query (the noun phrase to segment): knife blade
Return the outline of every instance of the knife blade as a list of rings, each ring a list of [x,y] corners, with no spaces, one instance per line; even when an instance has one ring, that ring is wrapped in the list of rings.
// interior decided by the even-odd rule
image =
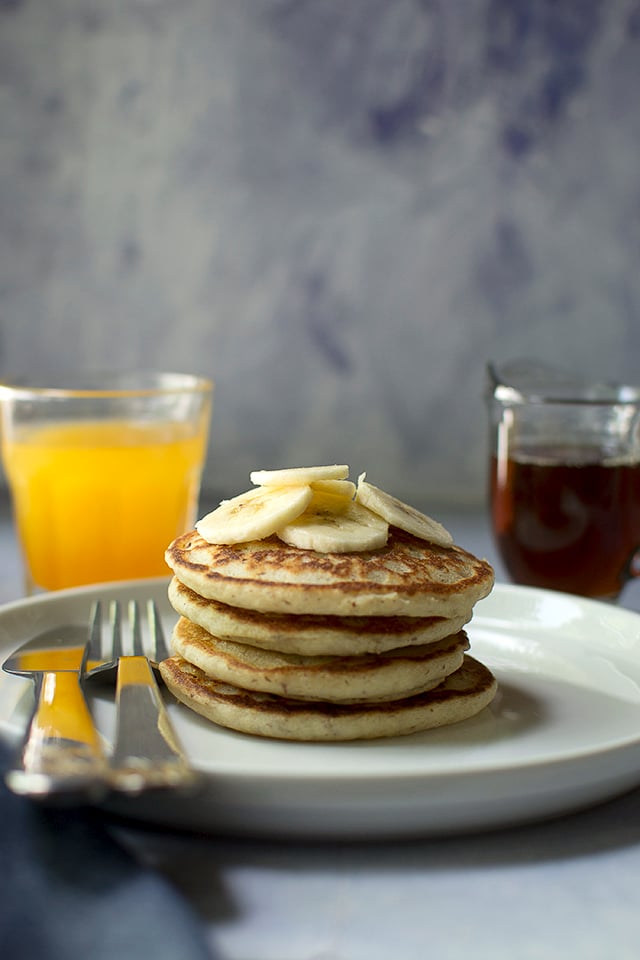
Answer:
[[[87,627],[69,625],[49,629],[25,642],[4,661],[2,668],[7,673],[32,679],[35,689],[34,705],[14,768],[7,772],[5,780],[9,788],[15,793],[36,798],[70,802],[97,799],[107,792],[107,761],[80,683],[80,674],[88,636]]]

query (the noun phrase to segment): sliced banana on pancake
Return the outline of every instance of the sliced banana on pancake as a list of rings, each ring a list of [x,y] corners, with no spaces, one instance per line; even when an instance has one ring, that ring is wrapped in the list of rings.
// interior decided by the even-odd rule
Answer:
[[[421,512],[384,491],[367,482],[364,473],[358,477],[356,501],[389,523],[419,538],[440,546],[448,547],[453,544],[453,537],[441,524]]]
[[[279,538],[291,546],[326,553],[338,553],[373,550],[386,545],[389,526],[386,521],[359,504],[346,498],[315,490],[311,501],[302,514],[276,531]]]
[[[304,485],[323,480],[343,480],[348,477],[349,469],[348,465],[335,465],[288,468],[273,470],[258,470],[250,473],[250,479],[253,484],[264,486],[283,486]]]
[[[318,491],[353,500],[356,493],[356,484],[351,481],[344,479],[326,479],[324,480],[312,481],[310,485],[314,491]]]
[[[302,513],[312,500],[313,492],[308,484],[276,488],[255,488],[231,499],[223,501],[216,509],[198,521],[195,526],[197,531],[203,539],[212,544],[227,544],[247,542],[262,539],[271,535],[297,518]]]

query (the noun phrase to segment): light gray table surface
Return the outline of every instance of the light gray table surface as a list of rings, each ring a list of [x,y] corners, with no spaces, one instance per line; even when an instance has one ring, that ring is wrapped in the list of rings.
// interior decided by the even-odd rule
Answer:
[[[125,825],[115,827],[120,838],[145,862],[155,865],[194,906],[207,928],[213,957],[223,960],[419,960],[429,957],[503,960],[566,960],[567,955],[586,960],[621,960],[640,957],[640,790],[595,808],[543,823],[483,834],[394,842],[359,843],[250,841],[226,837],[195,836]],[[499,580],[505,578],[489,536],[486,518],[480,513],[439,514],[461,544],[494,562]],[[20,562],[7,505],[0,505],[0,601],[8,602],[21,596]],[[640,610],[640,582],[629,586],[621,602],[631,609]]]

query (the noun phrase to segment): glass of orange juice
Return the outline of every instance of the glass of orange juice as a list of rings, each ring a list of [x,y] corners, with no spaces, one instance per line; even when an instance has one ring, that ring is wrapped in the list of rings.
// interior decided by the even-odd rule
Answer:
[[[207,378],[175,373],[138,372],[80,374],[12,383],[0,383],[0,413],[2,428],[2,459],[11,494],[18,537],[25,563],[25,592],[29,594],[93,583],[167,575],[164,552],[171,540],[194,524],[208,441],[213,385]]]

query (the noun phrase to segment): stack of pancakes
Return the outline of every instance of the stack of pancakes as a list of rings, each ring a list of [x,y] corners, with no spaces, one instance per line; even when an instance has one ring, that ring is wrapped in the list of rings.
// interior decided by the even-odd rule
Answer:
[[[276,536],[236,544],[211,544],[194,530],[177,538],[167,549],[166,560],[174,575],[169,588],[170,602],[179,616],[172,638],[175,655],[161,664],[161,674],[169,690],[188,707],[218,724],[246,733],[289,740],[334,741],[403,735],[468,719],[489,704],[497,691],[492,672],[466,653],[470,643],[463,628],[471,619],[475,603],[490,592],[494,578],[490,565],[455,545],[438,546],[391,525],[386,545],[378,550],[346,553],[320,553],[286,544]]]

